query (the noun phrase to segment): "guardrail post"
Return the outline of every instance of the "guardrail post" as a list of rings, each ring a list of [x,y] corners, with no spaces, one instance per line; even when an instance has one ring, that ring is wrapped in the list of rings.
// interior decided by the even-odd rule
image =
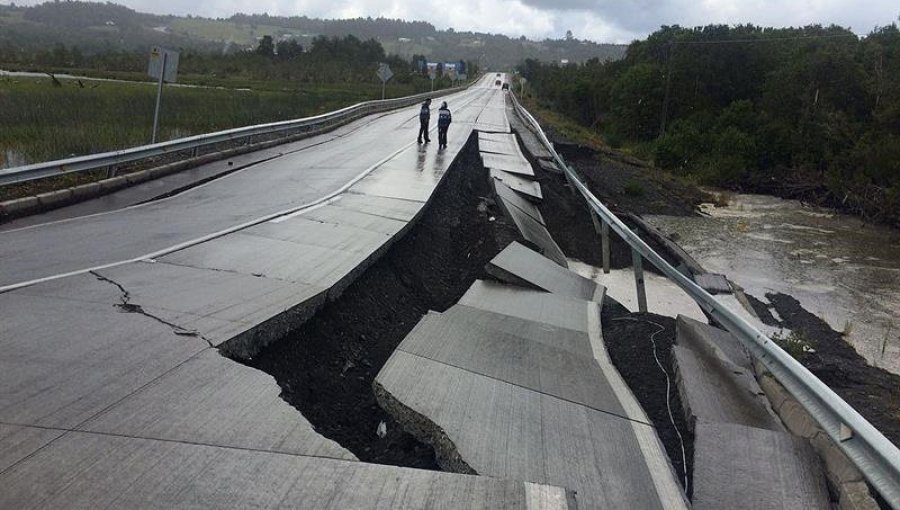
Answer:
[[[107,167],[106,172],[106,177],[109,178],[115,177],[117,173],[117,166],[111,165]]]
[[[576,197],[578,196],[575,186],[570,175],[570,172],[574,174],[574,169],[570,166],[563,160],[564,163],[569,171],[564,173],[566,178],[569,189],[572,195]],[[562,159],[561,155],[559,159]]]
[[[199,147],[194,147],[191,151],[191,157],[196,158],[199,154]]]
[[[647,304],[646,293],[642,263],[642,258],[639,252],[633,249],[632,250],[632,257],[634,274],[636,286],[639,312],[643,313],[647,312]]]
[[[601,220],[601,244],[603,268],[604,274],[610,274],[610,245],[609,226],[606,222]]]
[[[604,274],[610,274],[610,261],[609,228],[608,224],[595,212],[591,211],[590,213],[594,228],[596,233],[601,236],[601,246],[603,266],[603,270]]]

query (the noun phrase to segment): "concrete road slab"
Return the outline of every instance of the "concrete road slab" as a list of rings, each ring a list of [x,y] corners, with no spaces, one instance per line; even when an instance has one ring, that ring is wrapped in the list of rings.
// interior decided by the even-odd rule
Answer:
[[[164,263],[211,270],[230,272],[293,283],[316,288],[329,288],[348,276],[389,240],[385,236],[378,239],[360,237],[354,250],[331,249],[304,243],[277,240],[241,232],[232,234],[158,259]],[[368,240],[369,246],[362,244]]]
[[[319,435],[302,415],[279,397],[281,389],[270,375],[225,358],[217,351],[208,349],[78,428],[82,431],[267,451],[356,460],[355,456],[334,442]]]
[[[695,437],[693,506],[696,510],[719,509],[829,509],[828,494],[818,457],[807,442],[789,434],[732,424],[699,422]]]
[[[350,226],[387,235],[393,235],[402,230],[423,208],[421,203],[410,201],[350,193],[342,194],[339,199],[324,206],[303,213],[300,217],[315,221]]]
[[[495,193],[498,197],[498,201],[507,216],[511,217],[513,213],[507,210],[507,207],[512,206],[542,225],[546,225],[545,221],[537,205],[530,201],[525,199],[522,195],[514,191],[505,183],[497,179],[491,179]]]
[[[574,508],[573,495],[560,488],[492,478],[461,475],[337,460],[190,444],[83,433],[70,433],[30,459],[0,475],[0,508],[138,508],[155,509],[240,508],[379,509],[392,508],[453,509],[563,510]]]
[[[574,330],[584,333],[588,333],[588,310],[596,308],[596,304],[577,300],[540,291],[483,280],[476,280],[459,301],[459,304],[523,319],[545,323],[552,326]]]
[[[593,358],[586,358],[549,345],[478,326],[468,321],[462,321],[433,312],[424,316],[398,347],[402,351],[516,385],[537,392],[553,396],[598,410],[623,416],[624,411]]]
[[[542,254],[564,268],[568,268],[568,263],[565,255],[550,234],[545,225],[521,209],[505,201],[499,194],[498,198],[502,203],[501,207],[514,223],[524,239],[539,249]]]
[[[480,474],[565,486],[576,491],[579,509],[612,508],[632,508],[651,509],[684,506],[661,503],[646,465],[638,459],[643,458],[630,421],[515,385],[397,350],[376,378],[376,392],[383,406],[400,415],[400,420],[414,422],[424,433],[448,439],[440,442],[444,454],[457,457],[462,463]]]
[[[385,229],[368,230],[338,223],[326,223],[298,216],[278,223],[268,222],[243,230],[241,234],[264,237],[271,239],[285,241],[306,246],[312,246],[345,252],[366,253],[372,253],[389,241],[391,237],[378,231]],[[393,223],[392,219],[384,222]]]
[[[530,199],[540,201],[543,197],[539,183],[518,176],[512,173],[501,170],[491,169],[490,174],[492,178],[500,180],[515,191],[524,195]]]
[[[493,95],[488,104],[480,113],[475,123],[475,129],[479,131],[489,132],[510,133],[510,126],[506,116],[505,107],[505,97],[500,95]]]
[[[750,356],[746,350],[735,337],[726,331],[683,315],[679,315],[676,319],[676,339],[678,343],[699,353],[708,353],[719,359],[749,371],[753,370],[753,365]]]
[[[752,372],[732,364],[713,358],[707,353],[699,353],[677,344],[673,349],[676,378],[688,424],[696,428],[699,422],[731,423],[778,431],[784,430],[780,421],[771,410],[767,399],[756,382]]]
[[[154,310],[159,310],[167,320],[174,321],[182,315],[186,318],[200,318],[242,324],[245,329],[262,323],[277,315],[301,305],[305,305],[313,308],[325,301],[325,288],[311,285],[255,276],[236,272],[190,267],[167,263],[162,259],[155,263],[137,263],[106,269],[99,273],[122,286],[130,293],[130,302]],[[190,325],[178,324],[185,327]]]
[[[376,170],[351,187],[352,192],[381,197],[426,202],[452,162],[456,154],[468,139],[470,131],[461,129],[448,143],[448,149],[438,150],[435,145],[423,145],[413,144],[383,164]]]
[[[176,335],[172,327],[142,314],[117,312],[118,295],[107,303],[95,303],[12,293],[0,294],[0,307],[3,311],[3,332],[0,341],[0,422],[62,428],[74,427],[173,369],[208,346],[201,338]],[[108,284],[96,281],[86,283],[85,292],[106,291]]]
[[[36,451],[64,434],[64,430],[12,425],[7,425],[0,423],[0,473],[31,455]]]
[[[486,139],[479,137],[479,151],[483,153],[490,153],[518,157],[520,156],[517,146],[513,144],[515,140],[510,133],[509,138],[503,141]]]
[[[583,277],[562,267],[531,249],[513,241],[487,264],[486,269],[491,275],[505,282],[529,287],[548,292],[586,301],[593,301],[602,304],[604,293],[604,287],[589,279]]]
[[[485,168],[500,170],[517,175],[534,178],[534,172],[530,164],[524,157],[517,155],[511,155],[497,154],[489,152],[481,152],[481,159]]]
[[[497,143],[508,144],[510,140],[515,141],[514,134],[510,133],[478,132],[479,142],[485,141],[486,142],[492,142]]]
[[[587,333],[559,327],[536,321],[523,319],[504,314],[492,312],[464,305],[456,304],[441,314],[444,317],[471,324],[481,328],[526,339],[533,342],[539,342],[554,348],[593,360],[593,353]]]

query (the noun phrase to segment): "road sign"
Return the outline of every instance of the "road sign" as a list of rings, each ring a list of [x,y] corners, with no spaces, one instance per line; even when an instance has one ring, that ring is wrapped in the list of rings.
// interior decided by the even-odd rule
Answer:
[[[381,63],[378,69],[375,74],[384,82],[388,81],[393,77],[393,73],[390,68],[387,64]]]
[[[173,83],[177,82],[177,70],[179,62],[179,52],[165,49],[160,47],[152,47],[150,53],[149,58],[148,75],[158,80],[162,78],[164,82]],[[165,66],[165,74],[161,77],[161,71]]]
[[[381,63],[377,71],[376,70],[376,75],[381,79],[382,83],[382,100],[385,99],[385,90],[386,82],[392,78],[393,73],[387,64]]]

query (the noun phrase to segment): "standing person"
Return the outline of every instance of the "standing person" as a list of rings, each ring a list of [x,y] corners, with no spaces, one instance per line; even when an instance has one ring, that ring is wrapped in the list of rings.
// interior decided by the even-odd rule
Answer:
[[[420,128],[417,140],[421,144],[424,136],[425,143],[430,143],[429,133],[430,107],[431,99],[429,98],[424,101],[421,107],[419,115],[420,123]]]
[[[447,148],[447,132],[453,118],[445,100],[441,105],[438,116],[438,127],[439,149]]]

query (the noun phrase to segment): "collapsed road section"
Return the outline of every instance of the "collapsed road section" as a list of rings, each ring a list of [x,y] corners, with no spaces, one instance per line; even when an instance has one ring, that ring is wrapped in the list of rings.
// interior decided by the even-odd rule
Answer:
[[[37,280],[0,293],[2,316],[0,379],[0,508],[124,507],[129,508],[227,507],[276,507],[339,508],[459,506],[525,508],[568,508],[570,496],[564,488],[367,464],[347,449],[318,433],[303,416],[279,397],[279,388],[270,376],[222,356],[216,348],[248,358],[266,343],[308,319],[322,304],[335,297],[419,217],[494,91],[473,91],[469,106],[458,112],[459,135],[444,152],[412,145],[383,159],[326,201],[228,231],[163,255]],[[143,215],[149,208],[133,208],[118,216],[98,215],[50,227],[71,232],[109,228],[110,222]],[[212,186],[196,188],[167,202],[202,208],[210,205]],[[413,140],[416,125],[402,121],[391,136]],[[244,191],[233,187],[244,180],[224,179],[215,188],[237,195]],[[252,189],[273,184],[264,170],[245,174],[258,180]],[[60,244],[55,255],[80,264],[79,254],[66,252]],[[17,258],[42,256],[19,245]],[[142,240],[168,242],[145,234]],[[43,227],[26,231],[32,236]]]

